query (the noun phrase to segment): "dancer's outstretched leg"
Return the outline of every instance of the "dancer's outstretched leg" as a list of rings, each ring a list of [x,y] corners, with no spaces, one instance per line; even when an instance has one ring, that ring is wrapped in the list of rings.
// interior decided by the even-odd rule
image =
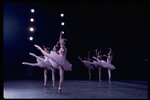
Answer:
[[[101,82],[101,68],[99,66],[99,82]]]
[[[50,54],[43,50],[40,46],[36,45],[34,45],[37,49],[41,51],[44,56],[51,57]]]
[[[111,71],[108,67],[108,71],[109,79],[109,83],[111,83]]]
[[[54,68],[52,68],[52,78],[53,88],[56,89],[55,84],[55,73],[56,69]]]
[[[40,60],[43,61],[44,59],[38,56],[33,53],[28,53],[32,56],[35,57]]]
[[[46,86],[47,80],[47,75],[48,69],[44,69],[44,86]]]
[[[88,67],[89,76],[89,80],[91,80],[91,72],[89,68]]]
[[[64,78],[64,70],[62,66],[59,66],[60,79],[58,90],[58,91],[61,95],[61,88]]]
[[[34,63],[22,62],[22,64],[27,65],[34,66],[38,66],[39,64],[38,63]]]

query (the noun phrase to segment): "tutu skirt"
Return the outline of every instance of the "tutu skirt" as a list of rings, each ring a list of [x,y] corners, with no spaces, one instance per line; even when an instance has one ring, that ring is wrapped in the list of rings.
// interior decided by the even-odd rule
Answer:
[[[50,58],[51,60],[49,60],[50,62],[55,61],[53,63],[51,63],[54,67],[59,68],[59,65],[63,66],[64,70],[66,70],[66,71],[71,71],[72,70],[72,64],[71,64],[66,60],[66,58],[62,56],[59,55],[55,52],[54,51],[51,51],[50,55],[51,54],[51,57]],[[53,60],[51,61],[51,60]]]
[[[115,66],[103,60],[101,61],[100,61],[106,69],[107,68],[108,68],[112,70],[116,69]]]
[[[102,68],[106,68],[105,65],[104,66],[102,62],[94,61],[93,60],[93,65],[98,68],[101,67]]]
[[[85,61],[83,62],[85,66],[86,67],[93,70],[95,68],[91,65],[93,64],[89,64],[88,61]]]
[[[37,62],[38,62],[40,67],[42,68],[46,68],[50,70],[52,69],[52,65],[38,59],[37,58]]]

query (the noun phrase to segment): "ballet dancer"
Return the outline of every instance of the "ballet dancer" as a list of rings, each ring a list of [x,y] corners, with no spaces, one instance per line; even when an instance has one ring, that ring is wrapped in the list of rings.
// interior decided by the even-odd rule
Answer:
[[[36,45],[34,45],[37,49],[41,51],[44,56],[46,56],[52,60],[59,65],[57,68],[58,69],[59,69],[60,76],[60,80],[58,90],[58,91],[61,95],[61,89],[64,78],[64,70],[69,71],[73,70],[72,69],[71,66],[72,68],[72,64],[71,64],[66,60],[66,56],[67,50],[66,52],[65,41],[67,41],[63,38],[62,40],[62,33],[60,33],[60,38],[58,43],[60,43],[61,48],[59,50],[59,54],[58,54],[55,52],[51,51],[51,53],[49,54],[43,50],[40,46]]]
[[[93,61],[95,68],[96,66],[99,70],[99,82],[101,82],[101,70],[103,67],[103,66],[100,62],[100,65],[98,62],[98,65],[96,61]],[[102,61],[102,57],[101,50],[102,52],[101,47],[99,52],[96,51],[98,50],[95,50],[97,59],[100,59],[98,60]]]
[[[111,48],[107,48],[110,49],[110,53],[109,51],[108,56],[104,55],[103,56],[107,58],[107,63],[103,62],[107,65],[109,80],[109,83],[111,83],[111,70],[112,70],[116,69],[114,65],[111,64],[113,57],[112,49]]]
[[[23,62],[22,64],[33,66],[39,66],[40,68],[44,68],[44,86],[46,86],[47,80],[47,76],[48,70],[52,70],[52,80],[54,90],[55,88],[55,72],[56,70],[49,61],[47,57],[46,56],[42,57],[40,57],[36,55],[33,53],[29,53],[30,55],[36,57],[37,61],[37,63],[31,63]],[[43,47],[45,51],[45,52],[49,53],[49,50],[46,48],[45,48],[44,44]],[[58,49],[54,46],[53,50],[55,51]]]
[[[92,64],[97,68],[99,68],[99,80],[101,83],[101,68],[106,68],[104,64],[103,66],[102,60],[103,61],[102,59],[101,50],[100,48],[100,52],[97,52],[97,50],[95,50],[96,54],[96,57],[93,58],[95,58],[99,60],[100,61],[94,61],[93,59],[93,62],[86,61],[86,63],[91,64]],[[81,60],[80,56],[79,59]]]
[[[89,76],[89,80],[91,80],[91,70],[95,69],[94,68],[92,65],[92,60],[91,55],[89,50],[88,54],[88,58],[84,57],[85,60],[82,60],[78,55],[78,57],[81,61],[82,62],[84,63],[84,66],[88,68]]]

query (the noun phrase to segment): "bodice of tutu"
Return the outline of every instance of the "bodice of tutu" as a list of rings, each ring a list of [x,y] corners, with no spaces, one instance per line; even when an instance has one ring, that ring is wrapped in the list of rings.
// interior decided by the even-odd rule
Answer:
[[[60,45],[65,45],[65,43],[64,39],[61,39],[60,41]]]
[[[64,47],[63,49],[61,45],[61,48],[59,50],[59,54],[60,54],[66,58],[67,50],[67,48],[64,49]]]
[[[108,56],[107,58],[107,62],[110,63],[111,63],[113,57],[112,56]]]

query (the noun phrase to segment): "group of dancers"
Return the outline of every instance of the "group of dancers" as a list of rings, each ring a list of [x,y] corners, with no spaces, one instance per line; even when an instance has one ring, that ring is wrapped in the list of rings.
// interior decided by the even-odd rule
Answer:
[[[41,56],[38,56],[33,53],[29,53],[31,56],[36,57],[37,61],[37,63],[33,63],[23,62],[21,63],[25,65],[35,66],[39,66],[40,68],[44,68],[44,86],[46,86],[47,80],[47,74],[48,70],[51,70],[52,72],[52,78],[53,88],[56,89],[55,84],[55,73],[56,69],[59,69],[60,79],[59,83],[58,92],[61,93],[61,89],[64,78],[64,71],[71,71],[72,69],[72,64],[69,63],[66,59],[67,49],[65,45],[65,44],[67,40],[68,39],[62,38],[62,36],[63,32],[60,32],[60,36],[59,40],[53,48],[53,50],[49,51],[47,47],[46,49],[44,45],[43,48],[45,49],[43,49],[39,46],[38,45],[34,45],[37,49],[41,51],[44,56],[45,57]],[[59,46],[58,44],[60,44],[60,48]]]
[[[60,35],[59,40],[56,44],[51,51],[43,45],[43,49],[39,46],[38,45],[34,45],[37,49],[41,51],[41,53],[45,56],[38,56],[33,53],[29,53],[31,56],[36,57],[37,63],[34,63],[22,62],[22,64],[27,65],[33,66],[37,66],[41,68],[44,68],[44,86],[46,86],[47,82],[47,74],[48,70],[51,70],[52,72],[52,78],[53,88],[56,89],[55,84],[55,73],[56,69],[59,69],[60,79],[59,84],[58,91],[61,95],[61,89],[64,78],[64,71],[72,71],[72,64],[69,63],[66,59],[67,49],[65,45],[67,40],[68,39],[62,38],[62,36],[63,32],[60,32]],[[110,49],[110,53],[109,51],[108,56],[104,55],[103,56],[103,57],[107,57],[107,62],[103,60],[102,59],[101,48],[99,52],[95,51],[96,53],[96,57],[93,56],[93,58],[97,61],[92,60],[92,58],[90,54],[90,50],[88,53],[88,58],[84,57],[85,59],[86,60],[82,60],[78,55],[78,57],[84,64],[88,69],[89,73],[89,81],[91,78],[91,74],[90,70],[95,68],[91,65],[93,65],[97,68],[99,68],[99,80],[101,83],[101,68],[106,68],[108,69],[109,81],[110,83],[111,79],[111,70],[114,70],[115,68],[115,66],[111,64],[112,58],[113,58],[113,54],[111,50],[111,48],[108,49]],[[59,44],[61,45],[58,45]]]
[[[102,55],[101,50],[102,52],[101,48],[99,52],[96,50],[95,49],[96,57],[93,56],[93,60],[94,59],[97,61],[92,60],[92,58],[89,50],[88,55],[88,57],[86,57],[88,58],[84,57],[85,60],[82,60],[78,55],[78,57],[81,61],[81,63],[82,61],[87,68],[88,68],[89,76],[89,81],[91,78],[91,71],[89,71],[94,69],[93,65],[97,68],[99,69],[99,80],[101,83],[101,69],[103,68],[107,68],[108,69],[109,83],[111,83],[111,70],[112,70],[116,69],[114,65],[111,64],[113,57],[112,49],[111,48],[107,48],[110,49],[110,50],[108,54],[109,55]],[[102,60],[102,56],[107,58],[107,62],[104,60]]]

